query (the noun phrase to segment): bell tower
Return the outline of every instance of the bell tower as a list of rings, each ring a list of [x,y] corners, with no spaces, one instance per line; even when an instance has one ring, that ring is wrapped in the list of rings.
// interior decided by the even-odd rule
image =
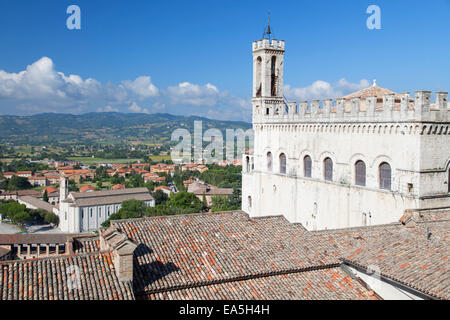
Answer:
[[[273,110],[276,105],[283,104],[283,62],[285,50],[285,42],[272,39],[272,33],[270,27],[270,21],[265,31],[261,40],[254,41],[252,45],[253,65],[253,92],[252,96],[253,110],[253,116],[258,115],[268,115],[273,114]]]
[[[67,198],[69,189],[69,182],[67,177],[63,174],[62,174],[60,178],[60,201],[64,200]]]

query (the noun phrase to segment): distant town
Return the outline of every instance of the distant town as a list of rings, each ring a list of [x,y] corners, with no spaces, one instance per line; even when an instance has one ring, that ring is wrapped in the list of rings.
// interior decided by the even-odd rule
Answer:
[[[144,162],[134,160],[118,163],[113,161],[97,163],[73,160],[49,160],[13,159],[0,162],[0,209],[1,233],[56,233],[70,230],[60,230],[60,205],[70,193],[96,194],[101,198],[107,197],[102,192],[120,192],[145,188],[152,200],[145,212],[139,212],[138,216],[150,216],[199,212],[214,212],[239,209],[241,205],[241,160],[206,165],[194,163],[175,164],[170,160]],[[101,225],[108,226],[110,221],[136,217],[135,210],[128,216],[126,210],[120,210],[124,201],[120,201],[119,207],[105,215],[101,223],[95,224],[77,232],[96,231]],[[125,201],[125,205],[139,205],[142,200],[136,200],[132,192]],[[63,177],[68,182],[66,195],[61,195],[61,182]]]

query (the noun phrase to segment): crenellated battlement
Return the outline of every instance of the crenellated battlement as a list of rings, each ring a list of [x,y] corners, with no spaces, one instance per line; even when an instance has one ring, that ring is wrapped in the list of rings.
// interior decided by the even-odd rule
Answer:
[[[264,49],[276,50],[280,50],[284,51],[285,49],[285,41],[283,40],[277,41],[279,40],[273,39],[271,41],[268,39],[261,39],[263,40],[254,41],[252,44],[252,51],[256,51]]]
[[[435,92],[436,97],[434,102],[431,101],[431,91],[416,91],[413,99],[411,99],[410,93],[393,94],[387,94],[382,97],[370,96],[362,99],[357,97],[349,99],[344,98],[319,100],[303,101],[298,104],[294,102],[271,104],[263,104],[263,106],[255,106],[254,114],[253,123],[277,122],[365,122],[380,121],[384,122],[399,121],[419,121],[448,122],[450,119],[449,113],[448,92]]]

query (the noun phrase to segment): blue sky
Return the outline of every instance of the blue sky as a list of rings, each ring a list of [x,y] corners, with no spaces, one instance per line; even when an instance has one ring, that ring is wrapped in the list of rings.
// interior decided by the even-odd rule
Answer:
[[[250,121],[251,109],[250,103],[252,70],[251,42],[261,38],[269,9],[275,38],[286,40],[285,73],[286,94],[290,99],[331,98],[368,86],[376,77],[378,85],[398,92],[419,90],[448,91],[450,87],[450,0],[416,1],[411,0],[369,1],[255,1],[251,0],[165,1],[44,0],[40,1],[0,0],[0,114],[18,114],[25,115],[45,112],[85,113],[90,111],[163,112]],[[77,4],[81,10],[81,30],[66,29],[67,6]],[[381,8],[381,30],[368,30],[366,8],[373,3]]]

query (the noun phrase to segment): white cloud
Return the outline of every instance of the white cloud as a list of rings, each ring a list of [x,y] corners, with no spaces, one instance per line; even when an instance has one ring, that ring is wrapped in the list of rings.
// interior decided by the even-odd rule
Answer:
[[[166,108],[166,104],[158,101],[158,102],[153,103],[152,107],[156,110],[160,111],[165,109]]]
[[[114,108],[109,105],[102,108],[97,109],[98,112],[119,112],[119,109],[118,108]]]
[[[215,86],[211,84],[207,84],[202,86],[194,84],[187,82],[183,82],[177,86],[168,88],[167,93],[168,97],[172,104],[177,104],[181,103],[196,106],[212,106],[216,105],[221,96],[223,96]]]
[[[57,70],[53,61],[47,57],[43,57],[28,66],[23,70],[14,74],[0,69],[0,112],[25,115],[45,112],[82,113],[93,111],[102,112],[128,112],[145,113],[165,111],[169,113],[187,115],[195,114],[222,119],[249,120],[251,116],[251,98],[243,99],[232,95],[225,91],[219,90],[215,85],[208,83],[201,85],[188,82],[182,82],[175,86],[170,86],[166,89],[159,89],[153,84],[151,76],[140,76],[133,80],[123,80],[116,83],[108,82],[104,83],[92,78],[84,78],[79,75],[73,74],[67,75]],[[140,107],[137,103],[148,106],[147,108]]]
[[[0,69],[0,98],[4,98],[11,99],[19,103],[23,106],[28,105],[34,110],[65,112],[72,110],[76,107],[78,109],[92,109],[95,105],[124,104],[129,104],[136,98],[141,100],[159,95],[159,90],[151,82],[151,78],[147,76],[141,76],[132,81],[128,80],[124,80],[119,84],[107,83],[103,84],[95,79],[90,78],[84,79],[78,75],[65,75],[64,73],[56,71],[52,59],[44,57],[30,65],[24,70],[17,73],[9,73]]]
[[[137,102],[133,102],[131,106],[127,109],[135,113],[147,113],[147,114],[149,113],[148,109],[144,108],[142,108],[135,103]]]
[[[363,79],[358,83],[352,83],[343,78],[335,83],[330,83],[325,81],[319,80],[315,81],[310,85],[306,87],[302,88],[293,88],[289,85],[285,85],[284,92],[286,96],[289,100],[304,101],[304,100],[317,99],[336,98],[341,97],[353,92],[369,87],[370,85],[369,80]]]
[[[159,91],[151,82],[151,78],[148,76],[142,76],[137,78],[133,81],[126,80],[121,82],[125,88],[129,89],[132,92],[136,94],[139,98],[141,100],[152,97],[155,97],[159,95]]]

